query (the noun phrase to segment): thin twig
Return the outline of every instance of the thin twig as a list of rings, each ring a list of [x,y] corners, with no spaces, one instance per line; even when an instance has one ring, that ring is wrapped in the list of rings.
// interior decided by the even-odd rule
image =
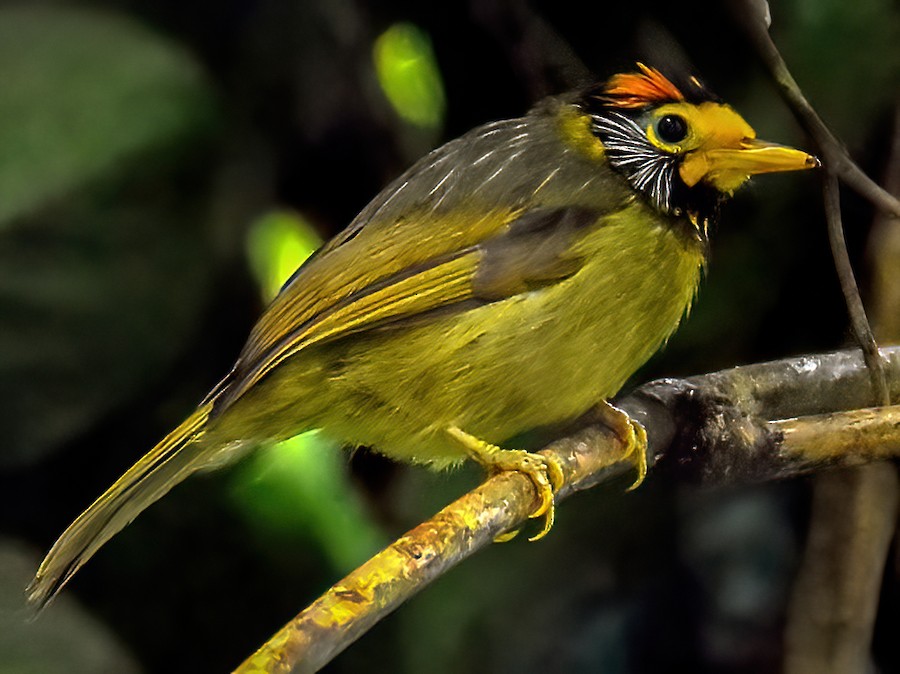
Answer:
[[[861,672],[867,669],[883,567],[896,524],[897,482],[896,471],[890,465],[875,465],[819,476],[814,484],[813,507],[808,541],[789,610],[785,639],[785,672]],[[838,179],[843,181],[887,215],[900,216],[900,202],[861,171],[809,103],[789,71],[771,37],[758,6],[754,7],[753,0],[732,0],[732,8],[796,118],[815,140],[825,168],[824,196],[826,216],[832,252],[854,333],[867,362],[874,398],[884,406],[890,403],[890,392],[884,378],[875,340],[864,310],[848,258],[842,229]]]
[[[878,347],[863,305],[847,250],[842,221],[838,180],[836,175],[830,168],[826,168],[823,188],[824,204],[829,240],[835,265],[855,337],[860,346],[870,373],[876,403],[880,405],[890,405],[890,398],[883,363],[878,352]]]
[[[806,98],[790,71],[771,37],[764,18],[754,0],[732,0],[731,5],[737,17],[737,23],[743,28],[764,64],[769,71],[781,94],[800,123],[812,137],[820,149],[823,161],[845,183],[881,210],[900,218],[900,201],[868,177],[851,158],[842,143],[834,136]]]
[[[864,407],[871,396],[865,366],[857,350],[741,367],[685,380],[662,380],[647,384],[617,403],[646,427],[648,434],[648,463],[694,476],[706,482],[779,479],[833,465],[852,465],[900,454],[900,406],[841,413],[846,408]],[[497,535],[522,525],[537,503],[532,482],[521,474],[505,473],[492,478],[404,536],[345,578],[278,632],[235,671],[241,674],[311,672],[322,667],[380,620],[448,569],[490,544]],[[566,479],[557,499],[608,481],[633,469],[631,460],[623,460],[621,440],[587,414],[575,432],[544,449],[560,461]],[[893,388],[900,391],[900,346],[883,350]],[[845,428],[852,418],[851,426],[879,438],[877,443],[860,443],[858,434],[844,433],[832,438],[835,424]],[[832,415],[818,419],[792,419],[771,423],[766,420],[815,414]]]
[[[771,37],[764,17],[754,0],[733,0],[731,5],[744,29],[776,84],[782,96],[800,123],[813,138],[822,157],[826,174],[824,186],[825,211],[833,257],[847,306],[853,332],[865,356],[872,375],[873,388],[878,402],[883,405],[889,404],[882,367],[877,358],[877,345],[862,303],[847,252],[842,227],[839,194],[837,179],[840,178],[877,207],[900,217],[900,201],[864,174],[849,156],[842,143],[834,136],[806,98],[790,71]]]

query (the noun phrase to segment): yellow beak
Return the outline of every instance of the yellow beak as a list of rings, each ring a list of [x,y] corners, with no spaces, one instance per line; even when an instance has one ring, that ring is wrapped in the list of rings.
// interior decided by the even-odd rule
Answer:
[[[765,173],[811,169],[819,166],[820,162],[816,157],[800,150],[751,138],[744,138],[738,148],[714,148],[706,150],[699,149],[689,153],[682,162],[678,172],[687,187],[692,187],[702,180],[725,192],[731,192],[753,175]]]

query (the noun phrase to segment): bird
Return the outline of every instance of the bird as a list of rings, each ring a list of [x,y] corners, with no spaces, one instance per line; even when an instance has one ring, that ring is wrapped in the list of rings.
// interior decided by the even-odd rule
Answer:
[[[394,459],[442,470],[472,458],[491,472],[522,471],[533,481],[537,496],[533,517],[545,518],[538,539],[553,525],[555,492],[563,481],[560,466],[541,454],[506,447],[504,443],[528,431],[560,425],[596,408],[626,440],[626,457],[635,464],[638,484],[646,473],[646,436],[640,426],[608,402],[640,366],[669,339],[695,299],[707,259],[710,231],[719,218],[720,206],[754,174],[814,168],[819,160],[804,151],[759,140],[752,126],[694,76],[677,77],[638,62],[633,69],[538,103],[523,117],[485,124],[428,153],[375,197],[344,230],[324,245],[296,270],[255,324],[233,367],[189,417],[138,461],[69,526],[48,552],[27,591],[31,604],[43,608],[100,547],[170,489],[198,470],[217,467],[251,450],[315,428],[351,447],[365,446]]]

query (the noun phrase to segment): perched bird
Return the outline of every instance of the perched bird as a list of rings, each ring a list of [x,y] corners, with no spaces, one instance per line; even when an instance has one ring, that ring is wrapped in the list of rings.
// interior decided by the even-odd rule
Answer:
[[[554,490],[562,479],[557,465],[541,456],[498,446],[521,432],[572,420],[598,404],[615,426],[629,435],[639,482],[647,468],[641,428],[604,402],[670,337],[695,296],[705,261],[708,232],[722,202],[753,174],[811,168],[819,162],[806,152],[760,141],[745,120],[691,77],[677,85],[657,70],[638,63],[637,70],[576,92],[542,101],[524,117],[487,124],[431,152],[387,187],[341,232],[296,271],[257,323],[232,370],[188,417],[79,516],[52,547],[29,589],[30,601],[44,606],[101,546],[151,504],[195,471],[216,466],[247,449],[316,428],[349,445],[370,447],[392,458],[442,468],[471,457],[491,470],[519,470],[529,475],[539,492],[545,532],[552,523]]]

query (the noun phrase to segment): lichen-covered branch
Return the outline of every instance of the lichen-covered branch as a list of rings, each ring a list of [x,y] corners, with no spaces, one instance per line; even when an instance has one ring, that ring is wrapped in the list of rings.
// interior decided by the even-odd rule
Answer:
[[[855,350],[740,367],[689,379],[662,380],[645,385],[616,403],[645,426],[648,433],[648,461],[652,470],[670,470],[706,482],[758,481],[783,478],[835,465],[855,465],[900,454],[900,406],[871,409],[872,395],[864,362]],[[343,579],[285,626],[235,671],[242,673],[315,672],[427,584],[504,533],[522,525],[537,504],[533,484],[525,475],[507,473],[495,476],[422,523]],[[631,460],[622,460],[622,442],[589,413],[567,435],[542,450],[555,456],[563,467],[566,482],[557,494],[559,500],[633,470]],[[900,346],[882,350],[892,391],[900,392]]]

